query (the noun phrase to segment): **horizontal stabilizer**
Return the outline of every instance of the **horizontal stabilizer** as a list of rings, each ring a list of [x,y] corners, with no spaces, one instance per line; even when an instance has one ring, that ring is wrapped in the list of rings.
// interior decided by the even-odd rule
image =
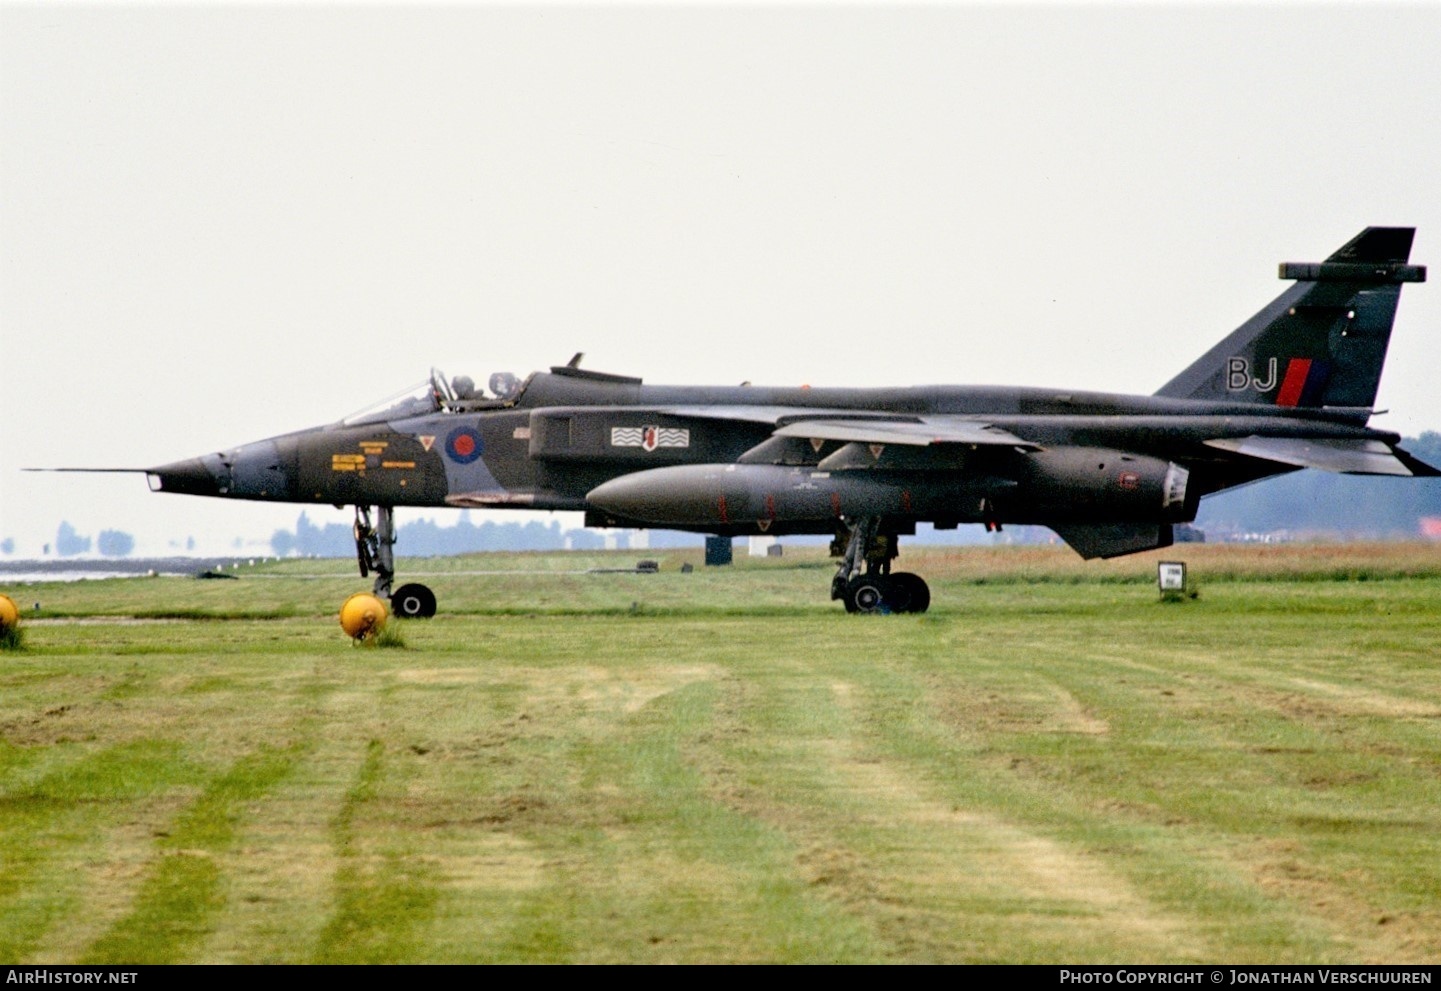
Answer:
[[[1410,471],[1413,477],[1441,477],[1441,470],[1417,458],[1400,448],[1396,448],[1393,453]]]
[[[1171,524],[1077,524],[1055,525],[1051,527],[1067,544],[1085,559],[1109,558],[1171,546],[1173,542],[1173,528]]]
[[[1437,475],[1437,470],[1379,440],[1279,438],[1252,435],[1244,438],[1213,439],[1205,442],[1207,446],[1259,459],[1295,466],[1349,474],[1386,475],[1409,477]]]
[[[947,417],[924,417],[916,420],[840,419],[803,420],[789,423],[775,431],[776,436],[830,440],[853,443],[895,444],[919,446],[938,444],[958,444],[1014,447],[1025,450],[1039,450],[1038,446],[1008,432],[981,422]]]

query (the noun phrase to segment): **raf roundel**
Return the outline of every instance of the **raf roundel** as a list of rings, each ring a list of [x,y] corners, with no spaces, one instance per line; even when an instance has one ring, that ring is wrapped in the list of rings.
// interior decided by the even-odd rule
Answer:
[[[445,449],[448,456],[458,464],[469,464],[480,458],[483,448],[481,435],[474,428],[461,426],[451,431],[445,440]]]

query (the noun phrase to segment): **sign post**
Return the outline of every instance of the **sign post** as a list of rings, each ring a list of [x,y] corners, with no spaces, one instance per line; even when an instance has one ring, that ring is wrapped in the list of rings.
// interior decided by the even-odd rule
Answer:
[[[1186,566],[1184,562],[1159,562],[1157,566],[1157,578],[1159,591],[1163,601],[1182,601],[1186,596],[1187,591],[1186,572]]]

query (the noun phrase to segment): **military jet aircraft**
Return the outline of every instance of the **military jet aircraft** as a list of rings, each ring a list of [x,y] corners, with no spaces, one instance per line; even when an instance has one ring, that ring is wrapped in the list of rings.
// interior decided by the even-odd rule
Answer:
[[[435,372],[417,389],[337,422],[145,470],[156,491],[253,500],[353,505],[360,572],[403,618],[434,615],[436,598],[424,585],[394,585],[394,511],[400,506],[581,511],[588,526],[677,529],[717,535],[833,534],[838,564],[830,595],[852,612],[925,612],[931,597],[923,578],[892,569],[901,535],[914,534],[917,524],[1047,525],[1085,558],[1110,557],[1170,546],[1175,525],[1193,520],[1202,497],[1245,483],[1306,467],[1358,475],[1433,476],[1441,473],[1398,448],[1399,435],[1368,427],[1402,283],[1425,281],[1425,267],[1408,264],[1414,228],[1370,227],[1320,263],[1282,263],[1279,276],[1295,284],[1150,396],[1033,388],[968,387],[850,388],[645,385],[641,379],[580,368],[580,357],[524,379],[496,373],[485,388]]]

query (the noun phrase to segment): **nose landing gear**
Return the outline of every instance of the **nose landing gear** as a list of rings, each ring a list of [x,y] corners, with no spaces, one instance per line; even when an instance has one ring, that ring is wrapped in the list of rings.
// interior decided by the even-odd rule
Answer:
[[[435,615],[437,606],[436,597],[426,585],[408,582],[393,592],[394,569],[393,550],[396,540],[393,518],[393,507],[377,506],[375,524],[371,524],[370,507],[357,505],[353,532],[355,537],[360,574],[363,579],[373,572],[376,576],[373,588],[376,596],[389,600],[395,616],[405,618],[429,618]]]

